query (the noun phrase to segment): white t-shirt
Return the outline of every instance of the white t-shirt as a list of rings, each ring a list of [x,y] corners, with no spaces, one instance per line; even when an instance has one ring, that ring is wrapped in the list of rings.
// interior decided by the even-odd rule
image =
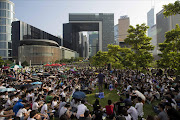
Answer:
[[[17,117],[21,117],[25,115],[23,114],[28,112],[27,111],[24,107],[23,109],[19,109],[19,110],[16,115]]]
[[[36,120],[36,119],[28,117],[28,119],[26,120]]]
[[[66,93],[65,95],[64,91],[60,94],[62,97],[66,97]]]
[[[13,99],[12,102],[16,102],[19,101],[19,98],[17,97]]]
[[[124,116],[126,120],[131,120],[132,117],[128,114],[128,116]]]
[[[39,106],[37,102],[34,102],[32,106],[32,110],[38,110]]]
[[[46,112],[48,110],[48,108],[47,104],[44,104],[41,109],[41,114],[46,114],[45,110]]]
[[[5,105],[5,108],[9,108],[12,104],[13,103],[9,100],[11,99],[8,99]]]
[[[64,112],[67,112],[67,108],[66,108],[63,106],[60,111],[59,116],[59,118],[66,113]]]
[[[57,101],[52,101],[52,103],[51,108],[54,109],[54,108],[57,104]]]
[[[132,106],[126,111],[131,115],[131,116],[133,119],[134,120],[138,120],[138,113],[136,109]]]
[[[136,103],[135,107],[138,113],[138,116],[143,117],[144,113],[143,112],[143,103]]]
[[[80,115],[85,113],[86,110],[88,110],[86,106],[84,104],[80,104],[79,106],[78,104],[76,117],[79,119],[79,117]]]

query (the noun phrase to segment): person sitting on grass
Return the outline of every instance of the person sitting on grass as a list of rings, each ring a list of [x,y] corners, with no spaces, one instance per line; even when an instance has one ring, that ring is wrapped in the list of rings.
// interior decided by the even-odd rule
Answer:
[[[138,99],[138,103],[136,103],[135,107],[138,113],[138,115],[141,119],[142,118],[144,114],[143,109],[143,105],[142,100],[139,96]]]
[[[108,105],[105,106],[106,109],[106,113],[110,119],[113,119],[114,115],[113,111],[114,107],[114,105],[113,105],[111,100],[108,100]]]
[[[128,107],[127,113],[131,115],[132,119],[133,120],[138,120],[138,112],[132,105],[132,103],[126,103],[127,109]]]

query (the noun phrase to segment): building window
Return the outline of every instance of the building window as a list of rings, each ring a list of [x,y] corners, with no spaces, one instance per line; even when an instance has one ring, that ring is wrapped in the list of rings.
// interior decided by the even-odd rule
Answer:
[[[8,49],[12,49],[12,43],[10,42],[8,42]]]
[[[0,17],[6,17],[6,10],[0,10]]]
[[[6,39],[6,34],[0,34],[0,41],[5,41]]]
[[[6,49],[6,42],[0,42],[0,49]]]
[[[6,55],[6,50],[0,50],[0,56],[1,56],[5,57]]]
[[[0,33],[6,33],[6,26],[0,26]]]
[[[0,9],[6,9],[6,2],[0,2]]]
[[[0,25],[6,25],[6,18],[0,18]]]

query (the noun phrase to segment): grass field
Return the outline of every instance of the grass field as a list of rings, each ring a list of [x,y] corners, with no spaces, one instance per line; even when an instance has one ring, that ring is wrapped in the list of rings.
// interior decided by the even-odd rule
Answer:
[[[113,90],[111,91],[107,89],[104,89],[104,96],[105,94],[104,98],[100,99],[101,98],[96,98],[99,99],[100,103],[101,106],[104,107],[107,105],[107,101],[110,100],[112,100],[112,102],[115,102],[119,100],[120,96],[118,95],[116,90]],[[149,115],[153,115],[153,116],[157,114],[153,111],[152,104],[155,105],[156,105],[160,102],[158,101],[156,101],[150,104],[145,103],[144,106],[144,110],[143,108],[144,112],[144,118],[148,117],[146,116]],[[95,93],[99,91],[97,89],[93,91],[92,94],[87,94],[86,97],[87,95],[87,99],[88,103],[93,104],[95,101],[96,100]],[[88,108],[91,112],[93,109],[93,107],[89,105],[87,105]],[[122,96],[123,98],[125,97],[123,96]]]

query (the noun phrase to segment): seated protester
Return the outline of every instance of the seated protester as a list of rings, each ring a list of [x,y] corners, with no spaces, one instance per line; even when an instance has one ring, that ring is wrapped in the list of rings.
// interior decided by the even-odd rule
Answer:
[[[177,107],[177,103],[173,101],[170,97],[166,97],[166,99],[171,105],[175,110]]]
[[[171,103],[167,102],[165,104],[165,108],[168,116],[169,118],[169,120],[179,120],[180,116],[180,114],[177,110],[172,107]]]
[[[124,101],[122,97],[120,97],[119,102],[116,102],[115,105],[115,110],[117,115],[123,114],[122,113],[122,111],[125,106],[125,103],[122,101]]]
[[[36,112],[38,111],[32,110],[30,113],[30,115],[27,120],[37,120],[41,119],[41,116]],[[46,117],[45,115],[44,118]]]
[[[0,120],[5,120],[5,117],[7,119],[9,117],[14,116],[14,112],[12,110],[8,111],[5,111],[5,106],[4,108],[1,104],[0,106]]]
[[[101,106],[97,106],[97,110],[95,111],[94,112],[94,120],[102,120],[103,112],[102,110],[101,112]]]
[[[138,113],[136,109],[132,106],[132,103],[126,103],[127,109],[128,107],[127,113],[131,115],[132,119],[133,120],[138,120]]]
[[[23,108],[25,106],[20,102],[22,102],[21,98],[13,107],[13,111],[15,114],[16,115],[20,108]]]
[[[37,98],[32,105],[32,110],[37,110],[38,112],[38,109],[44,104],[39,105],[39,103],[38,103],[40,100],[40,98]]]
[[[132,102],[130,98],[129,94],[126,94],[126,98],[123,102],[126,104],[127,103],[132,103]]]
[[[64,96],[60,102],[59,106],[58,113],[60,113],[61,108],[66,105],[65,98]]]
[[[66,115],[68,118],[69,120],[71,116],[70,108],[70,104],[66,104],[66,105],[62,107],[59,114],[59,118],[62,118],[60,117]]]
[[[79,120],[91,120],[91,116],[89,112],[90,111],[85,111],[85,113],[81,115],[80,114]]]
[[[13,104],[12,100],[14,97],[12,94],[8,99],[6,103],[5,104],[5,108],[7,109],[13,106]]]
[[[132,120],[132,119],[131,115],[127,113],[127,108],[124,107],[122,110],[122,117],[126,118],[124,119],[127,120]]]
[[[143,105],[142,100],[139,96],[138,99],[138,103],[136,103],[135,107],[138,113],[138,115],[141,119],[142,118],[144,114],[143,109]]]
[[[26,111],[31,107],[27,104],[22,108],[20,108],[16,115],[16,117],[19,117],[21,119],[19,120],[24,120],[24,118],[25,118],[29,115],[30,111]]]
[[[53,96],[51,95],[53,92],[53,90],[49,91],[46,97],[46,103],[50,103],[53,99]]]
[[[77,99],[72,99],[71,104],[72,110],[73,112],[77,112],[77,108],[79,104],[79,100]]]
[[[159,103],[158,106],[160,111],[161,111],[158,115],[158,120],[169,120],[168,117],[167,113],[164,111],[165,107],[163,104]]]
[[[101,109],[100,103],[99,105],[99,100],[97,98],[95,102],[93,105],[93,110],[94,112],[98,110],[100,106]]]
[[[114,107],[114,105],[113,105],[111,100],[108,100],[108,104],[109,105],[105,106],[106,110],[106,113],[110,119],[113,119],[114,115],[113,111]]]
[[[52,101],[51,106],[52,110],[53,110],[57,109],[58,105],[58,102],[57,97],[54,97]]]
[[[83,100],[82,100],[80,105],[78,105],[77,110],[76,118],[77,116],[78,120],[80,115],[85,113],[86,110],[88,110],[86,106],[84,105],[85,101]]]
[[[41,109],[41,114],[48,117],[49,118],[47,113],[48,111],[48,106],[46,102],[45,103],[46,100],[43,101],[45,102]]]

